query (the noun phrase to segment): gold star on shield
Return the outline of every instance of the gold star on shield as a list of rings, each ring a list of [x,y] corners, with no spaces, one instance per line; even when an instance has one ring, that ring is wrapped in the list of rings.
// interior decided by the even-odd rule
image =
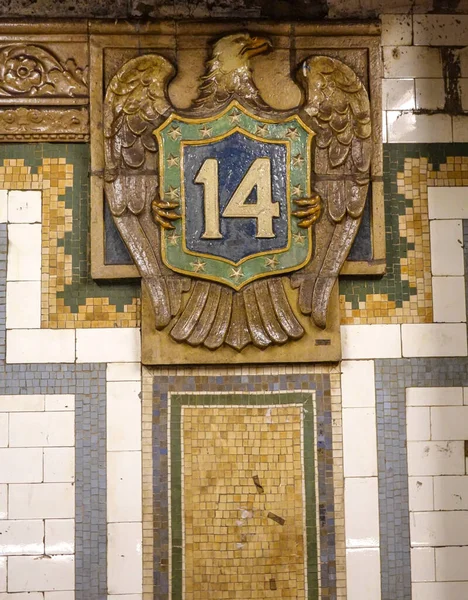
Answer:
[[[179,188],[173,187],[174,186],[169,186],[169,188],[166,192],[166,196],[167,194],[169,196],[171,200],[175,200],[179,198]]]
[[[231,271],[229,277],[233,279],[236,282],[244,276],[241,268],[235,269],[236,268],[231,268]]]
[[[300,197],[303,193],[302,189],[300,185],[295,185],[297,186],[293,186],[292,193],[294,197]]]
[[[300,153],[297,154],[297,155],[293,157],[293,165],[299,167],[301,167],[304,162],[304,158],[302,157]]]
[[[294,141],[295,140],[299,137],[299,135],[296,128],[294,127],[289,127],[285,135],[289,138]]]
[[[206,124],[200,129],[200,133],[201,133],[203,138],[210,137],[212,129],[213,128],[209,128]]]
[[[181,131],[179,126],[174,126],[169,132],[168,134],[171,138],[172,140],[176,140],[180,137],[182,137]]]
[[[174,246],[178,244],[178,241],[181,236],[179,235],[174,231],[169,235],[168,234],[167,239],[170,245]]]
[[[278,265],[279,264],[278,259],[274,256],[272,257],[266,257],[265,262],[265,266],[271,269],[275,269]]]
[[[256,130],[255,133],[256,135],[261,136],[265,136],[269,134],[268,126],[265,124],[262,125],[258,125]]]
[[[167,157],[167,162],[169,167],[174,167],[179,165],[179,157],[178,157],[171,154]]]
[[[206,263],[201,261],[201,259],[198,259],[197,262],[194,262],[190,263],[194,271],[194,272],[199,273],[197,272],[205,271],[205,267]]]
[[[300,232],[298,232],[293,234],[293,238],[295,243],[301,245],[303,245],[305,241],[305,236]]]
[[[231,123],[239,123],[240,117],[241,117],[241,113],[237,111],[232,111],[229,116]]]

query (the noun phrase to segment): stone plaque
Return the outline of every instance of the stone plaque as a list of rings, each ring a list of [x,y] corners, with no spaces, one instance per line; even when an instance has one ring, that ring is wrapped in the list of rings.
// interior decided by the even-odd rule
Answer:
[[[254,76],[252,62],[255,57],[274,55],[276,38],[235,29],[206,39],[204,69],[193,87],[170,95],[169,88],[179,67],[183,73],[183,53],[180,66],[167,51],[143,51],[113,60],[102,111],[104,132],[103,176],[105,195],[114,221],[143,280],[143,362],[148,364],[334,361],[340,358],[337,279],[356,236],[368,198],[375,137],[369,95],[366,89],[366,57],[357,51],[345,62],[338,53],[306,52],[288,74],[298,98],[288,99],[293,106],[278,109],[278,90],[266,94]],[[265,65],[267,70],[275,64],[272,57]]]

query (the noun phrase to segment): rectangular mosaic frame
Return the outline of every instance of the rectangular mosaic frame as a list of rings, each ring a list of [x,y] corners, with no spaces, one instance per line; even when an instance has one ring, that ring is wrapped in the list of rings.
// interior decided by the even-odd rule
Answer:
[[[318,508],[320,547],[320,586],[323,600],[344,600],[346,596],[345,550],[342,457],[340,371],[338,367],[318,366],[289,367],[266,367],[171,369],[143,368],[142,462],[143,466],[143,600],[167,600],[169,592],[169,558],[168,475],[169,463],[167,434],[168,394],[197,394],[218,395],[223,392],[234,393],[271,395],[282,391],[290,393],[294,390],[316,394],[317,417],[318,495]]]
[[[105,87],[119,66],[135,56],[156,50],[177,65],[180,72],[185,70],[184,59],[188,68],[193,68],[190,62],[194,54],[206,54],[207,45],[210,39],[237,28],[234,23],[178,23],[168,21],[144,25],[91,23],[90,30],[91,163],[91,274],[94,279],[122,279],[140,277],[135,265],[105,264],[104,183],[103,179],[104,159],[102,128]],[[343,58],[343,53],[351,57],[361,53],[366,64],[364,76],[367,82],[371,104],[374,148],[371,161],[371,228],[372,260],[346,261],[341,272],[346,275],[380,275],[385,273],[385,232],[383,202],[382,164],[381,83],[380,28],[378,24],[346,25],[324,24],[326,25],[254,22],[248,27],[257,34],[265,34],[272,37],[276,48],[295,53],[295,60],[297,64],[307,56],[318,53]],[[182,105],[191,92],[180,90]]]
[[[304,545],[306,549],[304,560],[305,598],[312,600],[320,598],[318,580],[320,575],[318,562],[319,546],[316,498],[317,494],[315,473],[317,466],[316,445],[315,393],[301,390],[266,393],[258,392],[253,394],[221,392],[217,394],[191,393],[168,394],[168,441],[171,463],[168,489],[170,497],[169,508],[170,545],[169,549],[170,591],[169,597],[173,600],[183,600],[182,579],[179,572],[184,573],[184,557],[183,532],[185,528],[183,517],[184,492],[182,484],[184,464],[181,438],[182,422],[182,411],[186,406],[204,408],[218,407],[227,408],[255,408],[261,406],[266,408],[290,406],[301,407],[302,420],[301,453],[303,479],[302,484],[302,492],[304,505],[302,519],[305,523],[305,534]],[[305,438],[311,443],[310,447],[304,443]],[[300,396],[304,396],[304,402],[300,401]]]

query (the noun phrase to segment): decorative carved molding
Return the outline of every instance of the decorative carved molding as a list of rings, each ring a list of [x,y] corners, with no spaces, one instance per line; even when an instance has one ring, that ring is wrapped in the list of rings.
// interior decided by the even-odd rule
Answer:
[[[39,46],[26,44],[12,44],[0,49],[0,99],[4,97],[29,98],[41,98],[60,97],[75,98],[80,97],[84,98],[88,97],[87,68],[79,68],[73,59],[69,59],[64,64],[50,51]]]
[[[76,142],[89,140],[89,116],[87,108],[80,108],[64,109],[44,107],[30,108],[25,106],[16,108],[0,110],[0,141],[22,141],[26,142],[39,141],[59,141]]]

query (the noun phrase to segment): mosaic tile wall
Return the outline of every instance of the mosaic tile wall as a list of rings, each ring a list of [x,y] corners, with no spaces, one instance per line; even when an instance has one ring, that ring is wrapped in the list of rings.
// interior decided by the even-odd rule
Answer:
[[[108,327],[112,324],[121,327],[135,327],[139,325],[139,286],[125,282],[109,284],[95,282],[90,278],[88,269],[89,255],[89,147],[84,144],[41,144],[27,145],[5,144],[0,146],[0,179],[0,189],[42,189],[42,328],[75,328]]]
[[[236,600],[271,597],[324,599],[345,598],[342,462],[339,376],[336,371],[311,367],[302,369],[229,369],[186,371],[150,369],[146,371],[143,387],[143,429],[152,440],[152,450],[143,442],[144,569],[144,600],[180,598],[183,588],[185,598],[202,600],[208,596]]]

